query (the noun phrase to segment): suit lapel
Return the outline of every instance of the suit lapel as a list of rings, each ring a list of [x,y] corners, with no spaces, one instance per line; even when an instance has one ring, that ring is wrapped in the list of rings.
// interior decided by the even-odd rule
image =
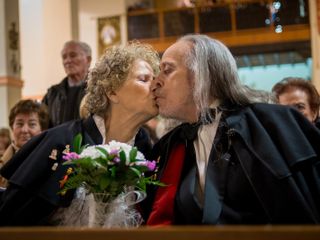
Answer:
[[[98,129],[96,125],[92,116],[91,116],[84,120],[83,121],[84,130],[85,138],[85,143],[88,144],[93,145],[102,144],[103,138]]]

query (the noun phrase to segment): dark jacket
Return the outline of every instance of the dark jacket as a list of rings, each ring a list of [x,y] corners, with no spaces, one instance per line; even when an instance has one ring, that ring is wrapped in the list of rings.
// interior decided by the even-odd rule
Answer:
[[[68,81],[67,76],[58,84],[52,86],[48,90],[42,101],[46,105],[48,109],[49,119],[49,127],[53,127],[65,122],[72,120],[80,119],[79,110],[80,104],[82,99],[85,94],[85,84],[83,84],[78,93],[76,99],[72,100],[73,107],[67,110],[67,101]],[[72,117],[68,118],[67,115]]]
[[[66,123],[42,133],[32,139],[22,147],[19,151],[0,171],[3,176],[9,180],[9,186],[3,194],[0,203],[0,225],[7,225],[11,226],[20,225],[45,225],[48,217],[60,206],[68,206],[73,198],[73,193],[69,192],[63,197],[57,193],[61,190],[58,182],[66,175],[67,166],[62,165],[62,153],[68,143],[71,147],[74,138],[78,133],[82,133],[83,139],[83,144],[95,145],[102,143],[102,137],[96,126],[92,117],[85,120],[78,120]],[[140,130],[136,136],[135,140],[135,144],[140,151],[144,153],[151,150],[150,140],[144,131]],[[55,148],[57,151],[57,159],[55,160],[49,157]],[[54,170],[53,165],[58,163],[58,167]]]
[[[181,185],[185,184],[187,175],[190,171],[186,170],[186,165],[190,165],[190,154],[186,155],[179,188],[176,194],[174,224],[270,224],[289,224],[320,223],[320,132],[306,119],[300,113],[293,109],[285,106],[266,104],[254,104],[238,110],[226,111],[223,116],[217,134],[219,141],[214,142],[210,156],[208,168],[219,169],[209,181],[214,185],[215,191],[203,192],[209,206],[208,209],[205,203],[202,209],[190,211],[195,205],[182,206],[184,199],[181,199]],[[168,163],[168,158],[179,142],[185,144],[186,140],[181,137],[185,123],[173,130],[165,136],[154,146],[153,152],[155,160],[160,155],[160,161],[158,178],[161,180],[162,171]],[[148,199],[145,203],[146,215],[152,206],[157,187],[149,189]],[[223,153],[217,154],[217,149],[223,149]],[[198,210],[200,216],[195,216]],[[220,167],[227,164],[227,167]],[[206,184],[208,183],[208,173]],[[222,156],[220,160],[218,156]]]
[[[316,122],[314,122],[316,127],[320,130],[320,117],[319,117],[314,121]]]

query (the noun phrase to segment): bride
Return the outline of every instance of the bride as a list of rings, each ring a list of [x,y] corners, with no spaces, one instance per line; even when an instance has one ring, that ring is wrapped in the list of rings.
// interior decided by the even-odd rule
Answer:
[[[63,164],[62,158],[63,152],[72,148],[72,140],[78,133],[82,134],[84,144],[93,145],[104,144],[113,140],[137,146],[138,150],[145,154],[152,148],[148,134],[140,127],[146,122],[158,114],[158,110],[151,92],[150,85],[158,71],[159,65],[158,53],[149,46],[135,42],[122,46],[116,46],[108,48],[88,75],[87,92],[82,110],[88,114],[85,118],[63,124],[49,130],[30,140],[0,171],[1,175],[9,180],[9,184],[0,201],[0,225],[12,226],[35,225],[47,225],[50,218],[58,208],[69,206],[74,196],[74,192],[69,191],[63,196],[59,195],[60,187],[59,181],[64,177],[68,167]]]

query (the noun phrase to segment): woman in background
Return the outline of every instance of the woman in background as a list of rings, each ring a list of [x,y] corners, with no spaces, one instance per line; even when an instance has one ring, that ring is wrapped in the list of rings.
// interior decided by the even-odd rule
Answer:
[[[38,135],[44,130],[48,129],[48,116],[47,112],[46,107],[37,102],[33,100],[21,100],[17,102],[11,110],[9,116],[9,124],[13,134],[13,139],[12,143],[8,146],[0,160],[0,168],[10,160],[18,150],[34,136]],[[6,187],[7,183],[6,179],[0,177],[0,187]]]
[[[317,125],[317,122],[319,118],[320,98],[319,94],[317,90],[311,81],[306,80],[302,78],[289,77],[284,79],[273,86],[272,91],[275,95],[278,103],[282,105],[287,105],[291,106],[295,108],[300,112],[311,122]],[[320,126],[316,126],[319,128]]]
[[[7,128],[1,128],[0,131],[0,160],[3,155],[3,154],[7,148],[8,148],[11,143],[11,139],[10,130]]]

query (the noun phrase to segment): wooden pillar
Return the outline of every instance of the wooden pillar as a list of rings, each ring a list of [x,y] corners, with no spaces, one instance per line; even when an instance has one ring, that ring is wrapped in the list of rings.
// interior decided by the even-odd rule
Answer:
[[[312,82],[320,92],[320,0],[309,0],[309,8],[310,22],[311,38],[312,58],[313,62],[312,71]]]
[[[0,35],[0,86],[0,127],[8,127],[8,116],[11,108],[17,101],[21,99],[21,91],[23,86],[23,82],[20,77],[20,54],[19,19],[19,0],[0,0],[0,32],[5,34]]]

